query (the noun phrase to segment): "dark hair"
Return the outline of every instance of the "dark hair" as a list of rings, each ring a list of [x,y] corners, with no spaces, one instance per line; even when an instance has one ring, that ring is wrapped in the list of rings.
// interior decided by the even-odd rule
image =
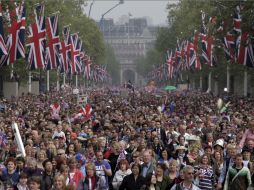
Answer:
[[[52,163],[53,162],[49,159],[45,159],[47,160],[44,160],[42,164],[43,166],[44,169],[45,167],[48,162]]]
[[[22,172],[19,177],[19,179],[21,179],[28,178],[27,174],[23,172]]]
[[[163,171],[167,170],[166,169],[166,165],[163,163],[157,163],[156,167],[158,168],[158,167],[162,168]]]
[[[28,184],[31,184],[29,183],[34,182],[38,184],[41,184],[41,180],[40,177],[36,176],[31,176],[28,180]]]
[[[141,173],[141,165],[137,163],[133,163],[133,165],[131,167],[132,170],[135,166],[139,168],[139,173]]]
[[[16,162],[20,161],[24,163],[25,163],[25,161],[24,157],[20,156],[19,155],[16,159]]]

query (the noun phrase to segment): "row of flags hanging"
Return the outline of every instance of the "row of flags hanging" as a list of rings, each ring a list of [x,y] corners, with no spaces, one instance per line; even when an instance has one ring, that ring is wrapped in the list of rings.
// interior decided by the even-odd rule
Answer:
[[[26,9],[24,0],[19,5],[13,0],[5,5],[5,12],[3,12],[1,0],[0,3],[0,67],[2,66],[14,64],[15,61],[21,58],[25,58],[28,63],[28,67],[30,70],[41,69],[48,70],[57,69],[60,73],[84,75],[87,80],[102,81],[107,81],[110,77],[106,70],[106,68],[102,66],[94,64],[90,57],[83,48],[82,40],[77,33],[70,34],[70,26],[64,26],[62,34],[62,38],[60,38],[58,30],[58,21],[59,17],[58,12],[46,18],[44,15],[45,8],[45,4],[37,4],[34,9],[34,22],[29,25],[26,31]],[[8,34],[5,39],[4,20],[6,20],[8,24],[7,29]],[[25,46],[27,47],[27,51],[25,51]],[[12,5],[9,8],[8,5]]]
[[[223,48],[226,58],[229,63],[235,63],[249,67],[254,67],[254,31],[250,32],[243,32],[241,26],[242,19],[241,16],[241,12],[244,11],[244,4],[239,4],[241,5],[236,6],[235,11],[233,17],[233,26],[231,31],[226,32],[224,28],[225,25],[224,21],[220,23],[218,28],[216,28],[215,32],[210,29],[214,28],[217,23],[217,17],[211,17],[207,20],[207,14],[201,11],[201,29],[199,32],[195,31],[193,36],[187,40],[177,40],[176,49],[173,51],[169,49],[166,53],[166,59],[165,63],[156,68],[148,74],[148,79],[160,81],[163,80],[170,80],[174,78],[178,79],[181,75],[181,71],[190,70],[190,71],[201,70],[203,63],[213,68],[217,63],[217,58],[214,51],[216,46]],[[214,34],[218,34],[223,37],[219,39],[216,39]]]

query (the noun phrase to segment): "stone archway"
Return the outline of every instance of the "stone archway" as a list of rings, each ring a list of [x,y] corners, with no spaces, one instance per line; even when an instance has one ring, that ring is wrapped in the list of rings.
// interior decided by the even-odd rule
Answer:
[[[127,69],[123,71],[123,77],[122,75],[123,82],[126,82],[130,80],[133,84],[134,83],[136,82],[136,72],[130,69]]]

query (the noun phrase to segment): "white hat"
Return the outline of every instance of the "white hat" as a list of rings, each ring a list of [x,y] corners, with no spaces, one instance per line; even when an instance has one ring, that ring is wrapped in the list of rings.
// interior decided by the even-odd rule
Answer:
[[[186,148],[187,147],[183,146],[178,145],[176,148],[176,150],[186,150]]]
[[[215,142],[214,147],[217,145],[222,146],[220,147],[224,148],[224,140],[223,139],[219,139]]]
[[[195,135],[194,135],[190,135],[186,137],[186,140],[189,141],[197,141],[201,139],[197,136]]]

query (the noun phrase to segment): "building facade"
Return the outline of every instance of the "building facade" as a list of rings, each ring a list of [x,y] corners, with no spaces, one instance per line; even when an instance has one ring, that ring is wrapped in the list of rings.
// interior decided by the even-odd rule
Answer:
[[[156,35],[158,28],[156,27],[152,27],[147,25],[147,20],[144,18],[131,18],[126,23],[122,24],[115,24],[113,19],[107,19],[102,20],[100,24],[100,28],[104,36],[105,42],[111,46],[114,50],[115,55],[120,64],[120,83],[123,84],[129,80],[133,83],[138,86],[144,84],[143,77],[139,76],[136,70],[136,65],[135,61],[139,58],[146,55],[147,51],[153,47],[156,39]]]

